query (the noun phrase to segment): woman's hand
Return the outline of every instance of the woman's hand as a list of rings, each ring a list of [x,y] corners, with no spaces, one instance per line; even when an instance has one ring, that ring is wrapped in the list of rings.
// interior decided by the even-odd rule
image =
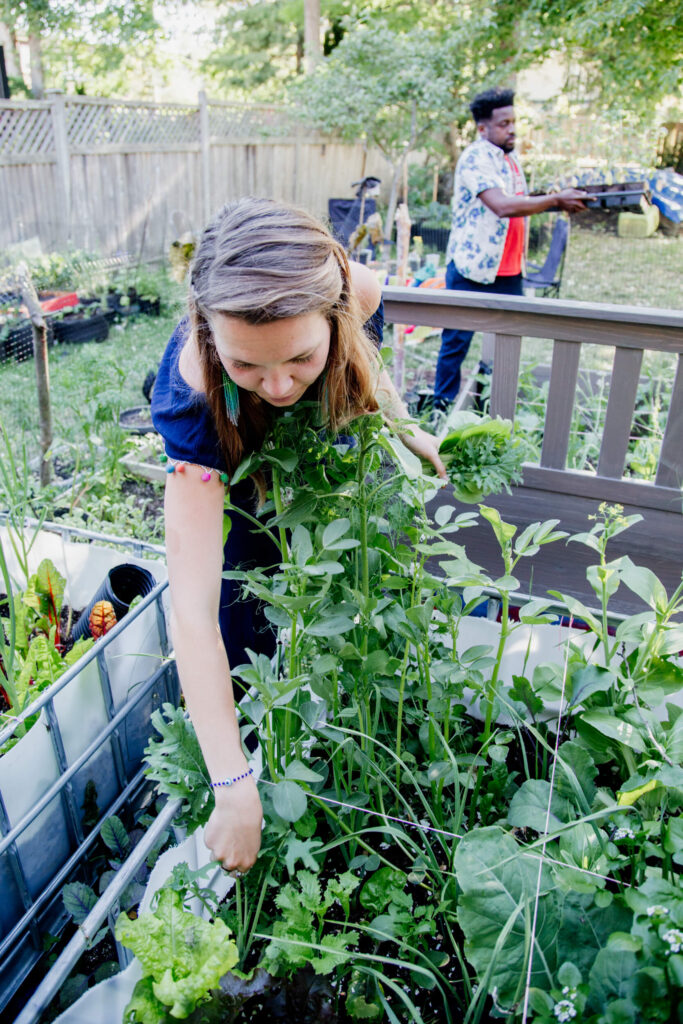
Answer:
[[[400,433],[401,441],[417,456],[432,463],[438,476],[444,480],[448,479],[445,467],[439,455],[439,441],[435,436],[425,431],[416,424],[410,424]]]
[[[219,787],[214,791],[216,804],[207,824],[205,834],[205,842],[215,858],[229,871],[247,872],[253,865],[260,849],[263,812],[256,784],[252,776],[230,787]]]

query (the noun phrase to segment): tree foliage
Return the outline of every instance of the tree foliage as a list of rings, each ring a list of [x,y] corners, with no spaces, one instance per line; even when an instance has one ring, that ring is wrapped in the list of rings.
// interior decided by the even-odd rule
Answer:
[[[6,24],[11,34],[34,40],[33,51],[42,64],[46,86],[100,94],[115,92],[129,95],[138,91],[133,84],[144,66],[154,59],[154,43],[162,29],[155,16],[155,0],[15,0],[0,0],[0,20]]]
[[[467,103],[476,90],[511,81],[516,72],[548,57],[564,59],[569,69],[567,86],[575,95],[597,105],[644,113],[666,95],[679,95],[683,73],[683,6],[679,0],[376,0],[321,0],[321,32],[324,58],[331,59],[349,37],[358,33],[365,47],[367,30],[383,30],[421,42],[426,31],[445,60],[451,93],[449,101],[451,120],[461,124],[467,119]],[[141,94],[149,68],[161,59],[154,49],[162,31],[159,22],[165,0],[0,0],[0,21],[8,28],[7,38],[33,39],[32,53],[42,51],[46,85],[94,93]],[[214,0],[219,14],[215,47],[208,55],[195,54],[196,66],[212,80],[214,90],[233,97],[283,99],[289,86],[303,75],[304,0]],[[433,53],[415,46],[413,57],[429,68],[434,64]],[[364,75],[374,76],[372,62],[363,60]],[[376,77],[386,77],[383,60]]]
[[[459,17],[455,22],[451,0],[437,0],[432,4],[384,4],[381,15],[367,10],[355,24],[347,23],[345,35],[330,55],[316,69],[314,74],[296,83],[289,91],[305,123],[348,141],[362,141],[381,150],[393,168],[393,179],[384,234],[390,235],[400,177],[408,154],[418,148],[454,155],[448,143],[470,120],[468,104],[474,90],[510,80],[514,71],[515,6],[512,0],[499,0],[494,4],[475,1],[458,9]],[[396,17],[388,18],[387,9],[391,8]]]
[[[233,0],[226,8],[217,26],[218,36],[216,48],[201,62],[202,70],[209,75],[219,89],[233,93],[237,91],[247,95],[255,92],[262,97],[281,96],[282,88],[303,72],[304,44],[304,0]],[[321,0],[321,27],[323,54],[328,56],[343,38],[349,19],[356,19],[363,5],[355,0]]]
[[[679,0],[527,0],[520,24],[520,38],[522,42],[521,61],[528,63],[555,50],[568,58],[570,66],[570,83],[578,84],[589,98],[609,107],[639,112],[652,110],[654,104],[669,95],[680,95],[683,78],[683,6]]]

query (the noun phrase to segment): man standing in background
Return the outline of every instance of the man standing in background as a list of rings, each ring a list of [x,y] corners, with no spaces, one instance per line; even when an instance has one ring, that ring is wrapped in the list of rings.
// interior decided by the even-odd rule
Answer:
[[[522,266],[525,247],[525,216],[555,208],[570,212],[583,211],[586,193],[570,187],[553,194],[528,197],[523,173],[515,151],[515,126],[514,91],[496,88],[478,94],[469,106],[477,127],[478,139],[464,150],[456,166],[453,202],[452,226],[447,248],[446,288],[522,296]],[[444,329],[437,363],[433,405],[436,410],[445,410],[458,394],[461,380],[461,365],[467,353],[473,335],[472,331]]]

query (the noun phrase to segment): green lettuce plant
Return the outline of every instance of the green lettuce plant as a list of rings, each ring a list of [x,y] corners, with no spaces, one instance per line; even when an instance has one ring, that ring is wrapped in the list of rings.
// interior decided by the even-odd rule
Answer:
[[[131,921],[125,914],[119,917],[116,927],[116,938],[134,952],[142,967],[143,977],[137,984],[131,1000],[125,1012],[125,1020],[142,1024],[154,1024],[165,1021],[169,1012],[172,1017],[186,1017],[218,982],[221,976],[237,963],[237,948],[229,930],[219,917],[210,923],[184,909],[182,895],[171,889],[164,889],[160,893],[156,908]]]

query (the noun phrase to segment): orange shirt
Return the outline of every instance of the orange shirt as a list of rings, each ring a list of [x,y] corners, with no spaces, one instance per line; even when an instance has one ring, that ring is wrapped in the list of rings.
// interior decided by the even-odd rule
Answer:
[[[525,238],[525,217],[518,216],[509,218],[509,224],[500,265],[497,272],[497,276],[513,276],[521,273]],[[515,183],[515,195],[524,195],[522,178],[516,163],[509,155],[505,153],[505,159],[513,171]]]

